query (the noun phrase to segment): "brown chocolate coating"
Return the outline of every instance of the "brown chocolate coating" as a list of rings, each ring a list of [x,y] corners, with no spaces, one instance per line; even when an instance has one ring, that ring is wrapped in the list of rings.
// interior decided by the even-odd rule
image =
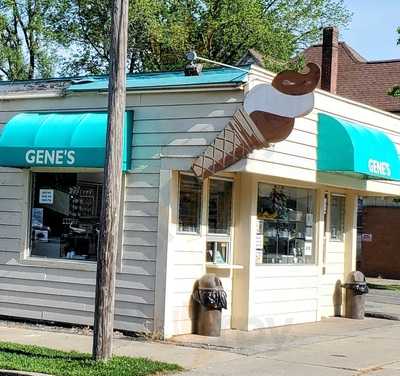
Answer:
[[[261,111],[255,111],[250,114],[250,117],[253,121],[265,139],[269,143],[274,143],[285,140],[289,136],[293,129],[295,120],[294,118],[283,117],[278,115]]]
[[[283,71],[276,75],[272,82],[272,86],[279,91],[285,94],[292,95],[303,95],[311,92],[317,87],[320,77],[320,70],[319,66],[313,63],[307,63],[308,73],[300,73],[295,71],[289,70]]]

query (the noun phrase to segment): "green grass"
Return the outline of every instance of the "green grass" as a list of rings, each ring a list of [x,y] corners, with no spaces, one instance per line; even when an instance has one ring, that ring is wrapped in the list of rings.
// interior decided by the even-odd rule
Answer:
[[[378,284],[368,283],[368,287],[371,289],[375,289],[386,290],[396,291],[400,292],[400,285],[382,285]]]
[[[92,360],[90,355],[76,352],[67,352],[54,350],[42,347],[26,345],[21,345],[12,343],[0,342],[0,369],[24,371],[44,373],[57,376],[141,376],[164,373],[183,370],[178,365],[159,362],[143,358],[115,357],[107,362],[96,362]]]

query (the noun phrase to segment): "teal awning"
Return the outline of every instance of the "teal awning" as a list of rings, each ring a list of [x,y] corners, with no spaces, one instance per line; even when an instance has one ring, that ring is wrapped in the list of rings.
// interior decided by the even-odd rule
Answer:
[[[384,132],[353,123],[324,114],[319,114],[318,129],[318,139],[317,166],[319,171],[353,174],[368,178],[394,180],[400,180],[400,165],[398,153],[396,147],[393,142]]]
[[[0,137],[0,166],[7,167],[66,167],[99,168],[104,167],[106,144],[107,120],[107,113],[103,112],[77,112],[71,113],[21,113],[13,117],[5,126]],[[123,171],[129,170],[130,166],[132,142],[132,127],[133,117],[131,112],[126,112],[124,128],[123,153]]]

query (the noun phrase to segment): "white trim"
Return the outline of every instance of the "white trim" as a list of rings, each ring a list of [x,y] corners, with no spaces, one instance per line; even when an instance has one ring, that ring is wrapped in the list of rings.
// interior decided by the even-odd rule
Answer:
[[[29,256],[19,261],[21,264],[26,265],[38,267],[46,267],[50,268],[71,270],[92,271],[97,271],[97,261],[83,261],[70,259],[54,258],[48,258],[36,256]]]
[[[245,268],[241,265],[236,265],[227,263],[221,264],[209,262],[206,262],[206,268],[213,269],[218,269],[235,270],[239,270]]]
[[[9,94],[1,94],[0,97],[0,101],[16,100],[23,99],[37,99],[50,98],[63,97],[64,95],[63,91],[54,91],[45,90],[41,91],[21,91],[21,93],[13,92]]]
[[[169,299],[171,298],[170,285],[169,281],[173,263],[172,257],[168,254],[168,250],[170,243],[170,223],[172,223],[171,212],[174,206],[172,201],[173,199],[172,191],[173,183],[173,174],[171,170],[160,170],[159,197],[158,222],[158,235],[156,261],[155,291],[154,314],[154,327],[153,331],[155,335],[163,338],[170,335],[169,330],[169,325],[172,325],[171,318],[168,314],[170,307]]]
[[[154,88],[149,88],[148,90],[140,89],[136,90],[127,88],[127,96],[131,94],[135,95],[138,94],[149,94],[164,93],[199,92],[222,91],[233,91],[238,90],[242,91],[244,86],[247,82],[238,82],[231,84],[216,84],[208,86],[200,86],[202,85],[191,86],[185,85],[185,88],[164,87],[166,89]],[[108,95],[108,89],[95,89],[97,90],[77,91],[68,91],[66,96],[70,96],[76,94],[81,94],[94,93],[101,96]]]

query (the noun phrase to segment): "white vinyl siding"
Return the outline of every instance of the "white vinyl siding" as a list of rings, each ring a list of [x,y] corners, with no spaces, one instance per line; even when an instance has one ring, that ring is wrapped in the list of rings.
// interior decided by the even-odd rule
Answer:
[[[201,93],[169,93],[127,94],[127,110],[134,110],[132,169],[125,177],[122,232],[122,257],[117,276],[115,323],[117,329],[150,333],[154,328],[155,288],[158,230],[160,168],[189,169],[192,158],[199,154],[224,126],[241,103],[242,92],[238,90]],[[26,239],[27,227],[23,212],[28,210],[28,173],[21,170],[2,168],[0,172],[0,296],[1,314],[16,317],[91,325],[93,321],[95,278],[95,266],[84,271],[65,261],[62,267],[51,267],[51,260],[42,263],[36,259],[34,263],[21,261]],[[103,94],[71,94],[64,97],[3,101],[0,113],[0,129],[13,116],[21,112],[90,111],[106,110],[107,96]],[[188,257],[183,265],[180,261],[173,270],[180,287],[173,293],[179,296],[183,281],[189,281],[184,306],[188,305],[193,280],[201,276],[203,259]],[[187,320],[183,312],[176,317]],[[174,310],[182,312],[178,304]]]

